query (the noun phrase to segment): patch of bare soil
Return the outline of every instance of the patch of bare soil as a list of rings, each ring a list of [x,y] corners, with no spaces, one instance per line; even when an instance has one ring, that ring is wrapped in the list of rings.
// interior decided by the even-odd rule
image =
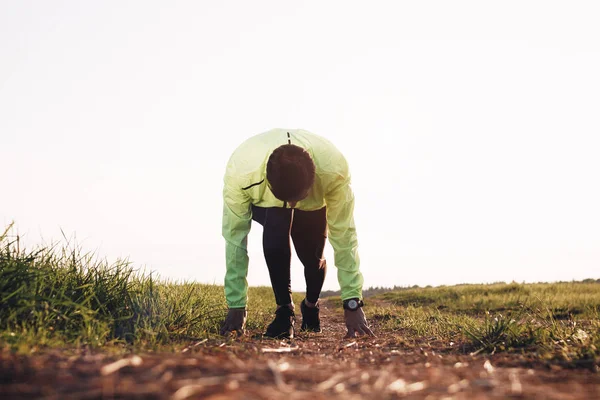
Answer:
[[[77,354],[55,351],[29,356],[18,356],[0,352],[0,398],[89,399],[246,399],[384,399],[405,398],[446,399],[530,398],[543,399],[600,399],[600,373],[589,369],[566,369],[520,355],[464,355],[459,345],[404,337],[400,332],[377,331],[377,321],[371,321],[378,336],[374,338],[343,339],[345,329],[341,311],[324,302],[321,309],[323,333],[298,333],[293,341],[278,341],[257,337],[258,332],[249,332],[245,337],[236,340],[216,339],[192,343],[180,353],[147,353],[118,358],[107,354],[87,352]]]

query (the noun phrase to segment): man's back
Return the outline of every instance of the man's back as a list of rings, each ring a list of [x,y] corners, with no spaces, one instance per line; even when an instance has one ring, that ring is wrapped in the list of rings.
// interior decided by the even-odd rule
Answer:
[[[292,144],[304,148],[311,156],[315,165],[315,182],[307,198],[297,203],[296,208],[307,211],[319,209],[324,206],[324,196],[331,185],[340,180],[349,181],[349,172],[346,160],[336,147],[325,138],[302,129],[282,129],[278,128],[253,136],[241,144],[233,153],[228,163],[225,178],[225,183],[232,191],[240,190],[251,199],[251,203],[263,207],[285,207],[285,202],[278,199],[271,193],[266,180],[266,168],[269,155],[278,147],[285,144]]]

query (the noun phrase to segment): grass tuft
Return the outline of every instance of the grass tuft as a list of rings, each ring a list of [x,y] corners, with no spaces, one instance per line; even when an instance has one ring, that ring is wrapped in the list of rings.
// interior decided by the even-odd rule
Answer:
[[[515,352],[532,354],[544,359],[563,361],[573,366],[583,365],[588,366],[598,365],[600,358],[600,284],[592,279],[582,282],[573,282],[530,284],[461,285],[450,287],[405,289],[381,294],[375,297],[391,302],[395,306],[386,310],[377,310],[375,320],[387,329],[405,332],[410,336],[424,337],[445,342],[460,343],[463,352],[480,353]]]
[[[15,350],[64,345],[99,347],[109,344],[153,348],[186,340],[201,338],[216,334],[227,310],[222,286],[183,282],[171,282],[158,279],[151,274],[147,275],[133,268],[126,259],[110,263],[82,250],[68,242],[63,246],[41,247],[29,252],[21,247],[19,237],[11,234],[12,224],[0,236],[0,339],[4,345]],[[249,328],[262,328],[271,317],[274,304],[271,288],[249,288]]]

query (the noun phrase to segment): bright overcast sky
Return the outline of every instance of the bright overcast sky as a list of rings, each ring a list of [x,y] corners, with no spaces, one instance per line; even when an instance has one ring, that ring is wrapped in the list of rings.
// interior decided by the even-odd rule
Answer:
[[[225,268],[223,239],[221,235],[222,179],[228,156],[244,139],[275,127],[305,129],[328,138],[346,155],[352,171],[356,201],[355,213],[365,287],[503,281],[553,281],[600,277],[600,7],[597,2],[509,1],[498,2],[302,1],[1,1],[0,7],[0,224],[13,222],[29,244],[49,243],[61,238],[61,229],[84,247],[111,261],[123,256],[165,278],[222,284]],[[262,227],[254,224],[250,236],[250,285],[270,284],[261,248]],[[332,251],[328,246],[329,271],[324,288],[338,289]],[[302,266],[293,262],[292,289],[304,292]]]

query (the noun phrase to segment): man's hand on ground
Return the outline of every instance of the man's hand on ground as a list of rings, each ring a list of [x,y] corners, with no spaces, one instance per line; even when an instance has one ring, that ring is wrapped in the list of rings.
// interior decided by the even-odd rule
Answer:
[[[358,308],[356,311],[344,310],[345,320],[346,325],[348,332],[345,338],[351,338],[356,337],[357,334],[362,335],[366,335],[375,336],[374,334],[368,326],[368,324],[362,308]]]
[[[247,310],[244,308],[229,308],[227,316],[221,327],[220,332],[221,335],[225,335],[229,332],[237,331],[238,336],[243,335],[245,331],[245,327],[247,316]]]

